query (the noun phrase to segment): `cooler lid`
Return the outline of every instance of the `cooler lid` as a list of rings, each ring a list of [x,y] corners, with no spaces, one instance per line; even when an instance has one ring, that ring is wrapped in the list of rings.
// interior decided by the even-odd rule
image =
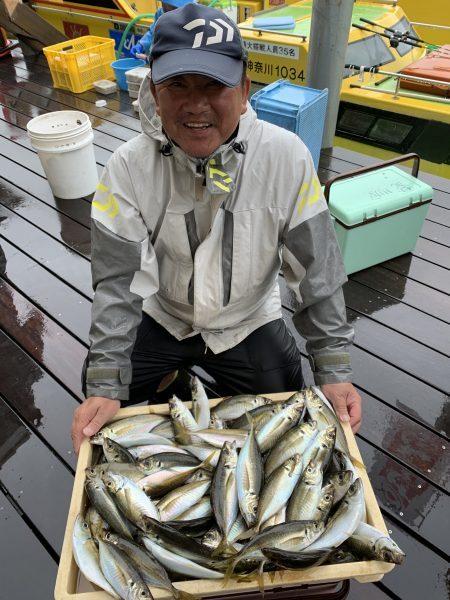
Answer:
[[[339,221],[348,226],[357,225],[368,219],[384,216],[394,212],[424,201],[431,200],[433,192],[432,187],[393,165],[374,171],[336,182],[329,189],[329,205],[330,213]]]

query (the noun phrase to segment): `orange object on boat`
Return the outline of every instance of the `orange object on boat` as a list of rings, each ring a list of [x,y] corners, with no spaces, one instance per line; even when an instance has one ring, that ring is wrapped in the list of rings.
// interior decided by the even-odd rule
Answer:
[[[418,81],[402,79],[400,86],[404,88],[446,97],[450,97],[450,45],[447,44],[432,52],[421,59],[409,65],[400,71],[401,74],[428,79],[443,81],[448,83],[434,83],[430,81]]]

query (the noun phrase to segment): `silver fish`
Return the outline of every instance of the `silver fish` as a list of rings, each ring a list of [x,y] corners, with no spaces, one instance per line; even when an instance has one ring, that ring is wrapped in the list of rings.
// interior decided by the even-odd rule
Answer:
[[[178,443],[183,444],[190,443],[190,434],[200,428],[192,414],[183,402],[175,394],[168,402],[171,418],[175,433],[175,438]]]
[[[277,413],[257,432],[256,437],[258,444],[262,453],[269,451],[286,432],[297,424],[300,417],[304,409],[304,405],[302,401],[295,404],[287,405],[278,413]]]
[[[72,536],[72,544],[74,559],[80,570],[89,582],[93,583],[110,594],[115,598],[120,598],[105,578],[100,567],[99,558],[99,552],[96,544],[92,536],[88,523],[78,514],[75,520]]]
[[[199,429],[203,429],[208,427],[210,419],[210,415],[209,400],[203,385],[198,377],[194,376],[191,381],[192,405],[192,411],[194,418],[198,425]]]
[[[264,466],[266,479],[270,476],[276,468],[277,468],[289,458],[295,454],[303,456],[308,446],[313,443],[314,439],[318,432],[317,423],[314,421],[301,423],[286,432],[267,455]]]
[[[120,550],[113,544],[104,540],[99,540],[99,551],[100,565],[105,577],[120,598],[124,600],[150,600],[153,598],[147,585],[143,580],[138,570],[135,565],[124,552]]]
[[[259,406],[272,403],[272,400],[260,395],[241,394],[226,398],[214,407],[211,410],[211,414],[219,417],[225,420],[230,420],[239,418],[247,412]]]
[[[214,515],[213,514],[210,497],[207,495],[200,499],[197,503],[184,512],[175,519],[177,521],[189,521],[206,517]]]
[[[111,439],[104,435],[102,444],[103,448],[103,453],[107,461],[109,462],[134,463],[134,458],[128,450],[117,442]]]
[[[353,480],[353,470],[341,470],[331,474],[326,478],[325,483],[333,484],[334,490],[333,506],[337,504],[345,495]]]
[[[195,506],[208,491],[211,485],[211,480],[204,480],[183,485],[170,492],[161,498],[158,503],[158,510],[162,521],[168,521],[176,519],[191,507]]]
[[[320,428],[332,425],[336,426],[336,448],[349,454],[348,444],[345,435],[341,422],[337,416],[333,407],[318,387],[312,386],[305,391],[306,407],[312,419],[318,421]]]
[[[113,440],[123,445],[121,440],[131,435],[136,435],[150,432],[157,426],[168,420],[167,416],[150,413],[117,420],[102,427],[99,432],[90,438],[91,443],[102,445],[104,437],[108,437]]]
[[[108,533],[105,541],[115,545],[127,555],[134,563],[138,568],[139,572],[147,586],[159,588],[167,591],[172,595],[175,600],[195,600],[195,597],[188,593],[179,590],[174,587],[165,569],[151,554],[145,547],[138,544],[122,538],[116,534]]]
[[[264,475],[264,470],[262,456],[257,443],[253,422],[251,428],[245,443],[240,452],[238,458],[236,470],[236,482],[239,505],[241,513],[247,523],[248,527],[252,527],[256,522],[256,516],[259,498],[262,486]]]
[[[255,530],[257,533],[261,525],[267,521],[271,516],[275,514],[287,503],[298,483],[302,472],[302,459],[298,454],[291,457],[273,472],[271,476],[267,481],[261,493],[258,506]]]
[[[196,579],[223,579],[223,573],[208,568],[196,562],[180,553],[176,553],[161,546],[153,539],[147,536],[143,536],[142,539],[145,546],[164,567],[171,572]],[[205,550],[209,552],[205,545]]]
[[[222,448],[225,442],[235,442],[237,448],[242,448],[247,438],[248,432],[244,430],[226,429],[219,430],[213,429],[206,429],[194,432],[191,437],[194,440],[198,439],[211,445],[217,448]]]
[[[218,464],[214,473],[211,489],[211,503],[218,527],[222,534],[224,539],[224,545],[228,544],[228,535],[237,517],[239,510],[236,479],[237,455],[236,444],[233,442],[225,442],[222,449]]]
[[[143,515],[144,515],[160,520],[159,510],[151,499],[141,488],[138,484],[121,475],[110,473],[106,473],[103,478],[109,493],[113,495],[120,510],[132,523],[136,524]]]
[[[311,520],[316,512],[321,495],[323,475],[321,467],[321,463],[317,462],[315,459],[311,459],[304,470],[298,485],[292,494],[289,500],[286,513],[286,517],[288,521]]]
[[[378,560],[390,563],[401,564],[405,558],[405,554],[389,535],[363,522],[361,522],[353,533],[348,539],[346,544],[350,550],[363,558],[363,560]]]
[[[361,522],[365,514],[365,507],[363,486],[360,478],[357,478],[352,484],[333,515],[328,520],[323,534],[310,546],[310,550],[327,549],[336,548],[349,538],[353,533]]]
[[[118,509],[113,499],[107,491],[105,483],[99,479],[90,479],[85,482],[85,489],[91,503],[114,531],[128,539],[132,539],[132,535],[128,524],[122,514]]]

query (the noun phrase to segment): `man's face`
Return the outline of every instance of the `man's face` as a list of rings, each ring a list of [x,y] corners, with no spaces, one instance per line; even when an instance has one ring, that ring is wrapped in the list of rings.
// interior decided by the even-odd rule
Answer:
[[[151,84],[156,106],[156,111],[159,115],[164,129],[168,136],[190,156],[198,158],[205,158],[210,155],[231,136],[238,124],[240,116],[246,111],[246,105],[251,81],[247,78],[244,87],[240,83],[234,88],[228,87],[214,79],[201,75],[188,74],[174,77],[158,85]]]

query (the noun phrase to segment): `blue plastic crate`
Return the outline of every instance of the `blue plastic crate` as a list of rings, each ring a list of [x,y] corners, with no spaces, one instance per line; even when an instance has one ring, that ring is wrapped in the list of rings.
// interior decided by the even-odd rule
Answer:
[[[257,113],[258,118],[265,120],[289,130],[297,134],[308,148],[312,156],[316,170],[319,162],[327,105],[328,89],[318,90],[293,84],[284,80],[278,80],[253,94],[250,100],[251,105]]]

